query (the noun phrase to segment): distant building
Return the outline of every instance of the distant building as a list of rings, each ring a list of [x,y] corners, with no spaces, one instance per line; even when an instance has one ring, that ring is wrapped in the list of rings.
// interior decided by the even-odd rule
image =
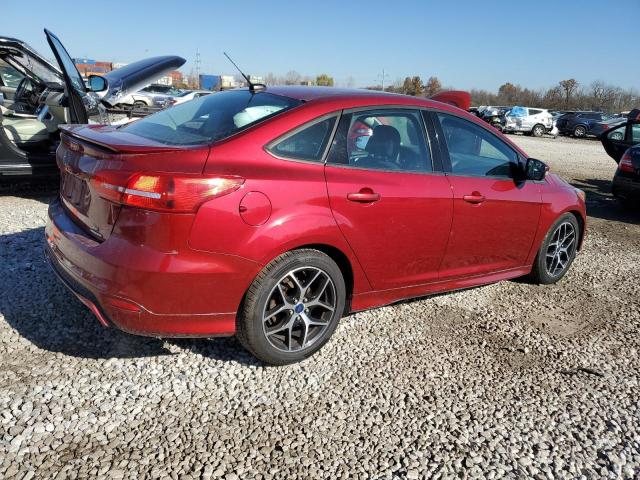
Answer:
[[[314,84],[315,83],[311,80],[304,80],[300,82],[300,85],[305,86],[313,86]]]
[[[86,58],[76,58],[73,59],[77,69],[82,76],[86,78],[92,75],[103,75],[108,72],[114,69],[112,62],[107,62],[97,61],[92,59]]]

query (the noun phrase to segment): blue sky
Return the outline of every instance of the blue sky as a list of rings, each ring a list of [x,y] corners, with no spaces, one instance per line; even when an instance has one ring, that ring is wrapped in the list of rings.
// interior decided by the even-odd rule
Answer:
[[[389,82],[411,75],[438,76],[444,85],[467,89],[476,87],[495,90],[506,81],[533,88],[550,87],[565,78],[575,77],[584,86],[597,79],[624,87],[640,88],[640,50],[637,39],[640,22],[640,0],[561,2],[549,1],[395,1],[266,1],[218,2],[209,0],[137,1],[1,0],[2,35],[19,37],[47,56],[51,57],[42,29],[47,27],[59,36],[72,56],[111,61],[132,61],[147,56],[178,53],[189,61],[183,70],[188,73],[193,66],[196,50],[200,50],[203,73],[235,73],[221,53],[225,49],[246,71],[256,74],[284,74],[291,69],[310,76],[325,72],[343,84],[352,76],[357,87],[375,84],[384,67]]]

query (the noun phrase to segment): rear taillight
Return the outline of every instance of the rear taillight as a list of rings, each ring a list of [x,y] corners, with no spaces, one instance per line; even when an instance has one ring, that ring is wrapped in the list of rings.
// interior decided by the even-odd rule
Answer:
[[[99,172],[91,181],[93,186],[100,196],[115,203],[144,209],[164,212],[183,213],[195,212],[205,201],[231,193],[243,185],[245,179],[235,176],[214,176],[179,174],[153,173],[136,173],[126,179],[117,171]]]
[[[631,154],[630,154],[628,150],[623,156],[620,161],[619,166],[620,171],[628,172],[633,173],[634,171],[633,163]]]

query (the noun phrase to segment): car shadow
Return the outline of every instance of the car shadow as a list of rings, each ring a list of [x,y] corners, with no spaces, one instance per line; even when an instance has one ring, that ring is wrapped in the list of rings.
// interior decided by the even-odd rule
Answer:
[[[28,199],[32,199],[47,204],[57,195],[59,187],[59,180],[56,178],[45,178],[47,179],[20,181],[21,182],[0,183],[0,196],[13,196]]]
[[[71,356],[91,359],[136,358],[176,354],[177,349],[189,350],[203,357],[215,360],[232,361],[248,365],[263,365],[246,352],[235,338],[195,339],[161,339],[131,335],[113,328],[103,328],[93,315],[59,280],[43,257],[44,237],[44,227],[0,236],[0,274],[2,281],[0,292],[0,316],[14,331],[40,349]]]
[[[640,207],[635,211],[624,207],[616,200],[612,193],[610,180],[590,179],[572,180],[571,185],[586,191],[586,198],[587,216],[606,220],[623,222],[633,224],[640,224]]]

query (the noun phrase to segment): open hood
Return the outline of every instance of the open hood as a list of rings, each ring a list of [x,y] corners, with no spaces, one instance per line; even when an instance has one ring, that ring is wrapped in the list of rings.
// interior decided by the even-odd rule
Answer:
[[[119,99],[129,94],[137,91],[170,72],[179,68],[187,61],[183,58],[178,56],[160,56],[145,59],[132,63],[107,73],[103,77],[107,82],[107,88],[102,100],[111,105],[115,105]]]
[[[17,39],[6,37],[0,37],[0,58],[17,70],[39,84],[46,83],[55,83],[61,85],[63,84],[62,72],[27,44]]]

